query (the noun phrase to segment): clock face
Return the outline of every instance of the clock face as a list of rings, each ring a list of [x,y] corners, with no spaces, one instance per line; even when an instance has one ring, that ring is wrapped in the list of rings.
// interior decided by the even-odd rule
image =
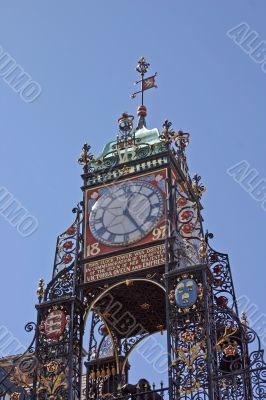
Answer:
[[[90,214],[89,221],[90,230],[95,239],[99,242],[111,246],[124,246],[138,241],[148,234],[158,223],[163,214],[164,208],[164,199],[159,189],[146,181],[136,180],[137,181],[126,182],[109,188],[99,199],[94,205]]]

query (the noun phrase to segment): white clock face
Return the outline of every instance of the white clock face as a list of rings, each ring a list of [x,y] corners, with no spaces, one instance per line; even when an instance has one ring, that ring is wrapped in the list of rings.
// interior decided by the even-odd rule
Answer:
[[[138,241],[148,234],[158,223],[163,214],[164,208],[164,199],[159,189],[145,181],[138,180],[120,184],[109,188],[99,199],[94,205],[90,214],[89,221],[90,230],[95,239],[99,242],[111,246],[124,246]]]

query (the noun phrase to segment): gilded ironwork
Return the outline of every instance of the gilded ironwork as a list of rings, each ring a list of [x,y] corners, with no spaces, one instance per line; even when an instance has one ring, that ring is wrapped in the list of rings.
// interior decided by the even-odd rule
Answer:
[[[90,153],[91,147],[91,146],[86,143],[85,143],[82,148],[82,151],[78,160],[78,163],[83,166],[83,169],[85,173],[89,172],[90,170],[90,166],[93,161],[95,161],[95,157]]]
[[[36,293],[37,291],[37,294],[39,302],[41,302],[44,294],[44,280],[41,278],[40,278],[38,287]]]
[[[64,371],[65,368],[60,366],[60,364],[56,364],[58,366],[55,368],[51,368],[51,363],[46,364],[46,373],[41,375],[39,379],[39,385],[37,389],[37,394],[39,399],[47,399],[51,400],[60,399],[67,399],[67,392],[68,386],[65,372]],[[55,362],[54,365],[55,366]]]
[[[133,123],[134,117],[133,115],[128,115],[125,111],[120,118],[118,120],[119,132],[120,130],[122,138],[124,138],[132,131],[133,127]]]
[[[201,199],[202,195],[206,190],[206,188],[201,182],[200,184],[201,178],[202,177],[196,174],[195,174],[193,178],[192,188],[196,196],[200,199]]]
[[[208,248],[207,244],[205,240],[205,238],[201,238],[201,243],[199,249],[199,254],[200,258],[205,259],[206,259],[206,258],[208,254]]]

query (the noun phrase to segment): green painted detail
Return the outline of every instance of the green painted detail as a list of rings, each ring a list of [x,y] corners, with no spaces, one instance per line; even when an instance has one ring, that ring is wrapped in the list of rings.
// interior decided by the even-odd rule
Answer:
[[[138,144],[142,144],[146,143],[150,145],[152,145],[156,143],[161,143],[159,136],[160,134],[158,129],[156,128],[149,130],[148,129],[144,127],[144,128],[138,130],[134,129],[132,133],[134,134],[135,132],[136,143]],[[115,150],[116,148],[116,141],[112,141],[105,145],[104,149],[99,159],[101,159],[109,153]]]
[[[144,127],[141,129],[134,129],[131,133],[132,142],[134,140],[133,138],[135,134],[135,146],[128,145],[127,149],[117,149],[117,141],[113,141],[106,144],[101,155],[97,158],[95,162],[91,163],[91,167],[95,170],[101,169],[105,167],[109,167],[121,164],[129,160],[135,159],[139,159],[144,158],[152,154],[160,153],[166,150],[165,143],[160,138],[160,131],[156,128],[152,129],[148,129]]]

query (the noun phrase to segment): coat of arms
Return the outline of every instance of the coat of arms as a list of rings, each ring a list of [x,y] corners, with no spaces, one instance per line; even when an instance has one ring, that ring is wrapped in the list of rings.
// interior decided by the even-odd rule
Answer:
[[[48,314],[44,322],[43,327],[44,334],[50,339],[54,340],[59,338],[62,334],[66,326],[67,322],[67,318],[64,311],[62,310],[56,309],[52,309]]]
[[[189,308],[193,305],[194,305],[197,299],[198,295],[198,287],[195,281],[192,279],[186,278],[188,279],[182,279],[178,284],[176,287],[175,292],[175,301],[177,306],[181,308]]]

